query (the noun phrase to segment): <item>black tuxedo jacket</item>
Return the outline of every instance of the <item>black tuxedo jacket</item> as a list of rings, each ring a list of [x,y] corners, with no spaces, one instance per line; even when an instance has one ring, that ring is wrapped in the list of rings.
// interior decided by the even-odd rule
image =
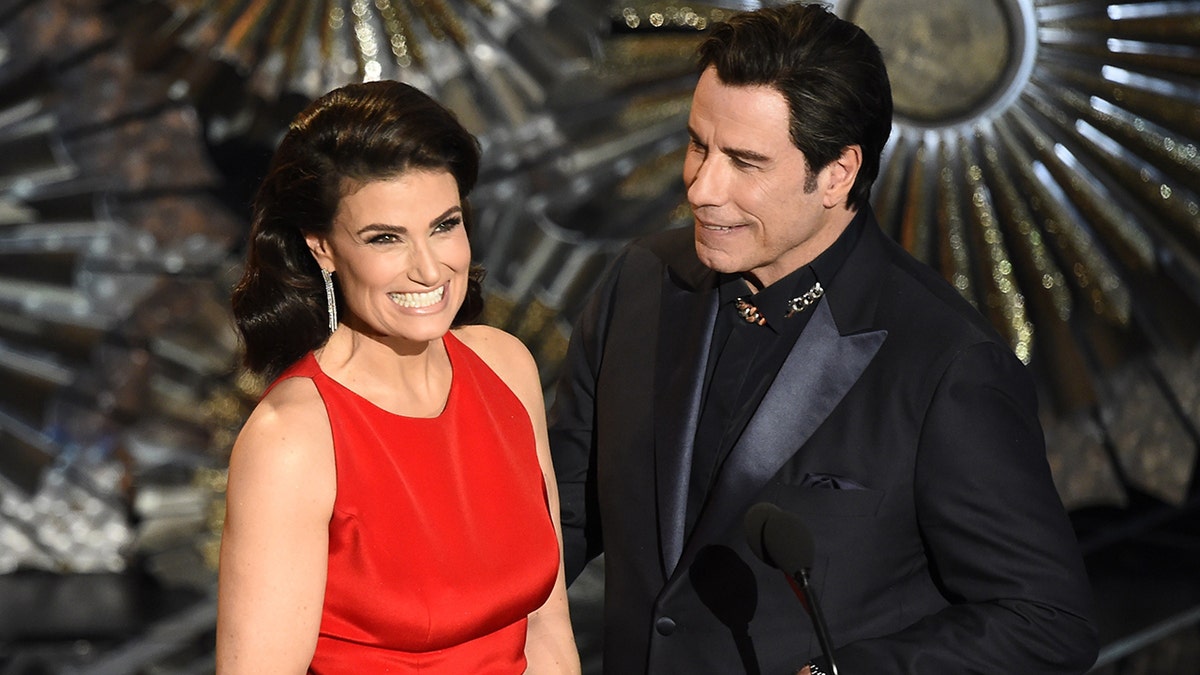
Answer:
[[[808,618],[783,575],[752,556],[743,533],[743,515],[755,502],[768,501],[801,516],[814,535],[817,553],[812,575],[844,675],[887,673],[1083,673],[1096,657],[1096,635],[1089,621],[1090,593],[1073,532],[1050,478],[1031,379],[1023,366],[979,314],[936,274],[885,236],[868,212],[866,226],[796,344],[722,467],[690,537],[683,536],[689,465],[717,302],[714,274],[697,260],[690,229],[668,231],[631,244],[615,262],[575,327],[551,415],[551,443],[560,489],[568,573],[572,579],[592,556],[605,553],[605,673],[793,673],[821,652]]]

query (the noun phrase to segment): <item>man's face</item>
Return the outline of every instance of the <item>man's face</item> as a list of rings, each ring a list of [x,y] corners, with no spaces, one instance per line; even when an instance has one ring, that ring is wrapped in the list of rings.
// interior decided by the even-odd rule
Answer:
[[[713,67],[703,71],[694,93],[688,127],[691,138],[682,175],[695,219],[695,244],[700,260],[715,271],[742,274],[758,288],[766,287],[812,260],[835,240],[849,221],[840,180],[845,168],[836,161],[810,178],[804,154],[792,143],[789,134],[789,108],[781,92],[765,86],[729,86],[720,81]]]

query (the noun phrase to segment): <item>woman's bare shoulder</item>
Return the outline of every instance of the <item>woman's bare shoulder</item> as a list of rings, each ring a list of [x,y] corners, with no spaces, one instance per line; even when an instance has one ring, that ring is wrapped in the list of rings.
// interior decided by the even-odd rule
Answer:
[[[304,377],[294,377],[277,383],[260,401],[247,419],[234,445],[231,465],[248,465],[270,470],[301,470],[321,465],[321,460],[332,461],[332,432],[324,404],[312,380]]]
[[[474,352],[515,391],[524,390],[531,386],[538,386],[537,368],[531,353],[520,339],[502,330],[487,325],[471,325],[454,328],[454,334],[469,348]]]
[[[507,332],[494,327],[483,325],[460,326],[454,330],[455,335],[466,345],[487,361],[489,357],[505,360],[515,359],[520,360],[532,359],[529,351],[521,340]]]

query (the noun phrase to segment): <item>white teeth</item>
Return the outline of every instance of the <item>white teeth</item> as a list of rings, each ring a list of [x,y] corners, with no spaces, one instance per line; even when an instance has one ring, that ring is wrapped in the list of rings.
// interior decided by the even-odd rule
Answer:
[[[420,308],[429,306],[440,302],[444,295],[445,287],[444,285],[432,291],[417,293],[393,293],[389,294],[390,299],[397,304],[403,307],[410,308]]]

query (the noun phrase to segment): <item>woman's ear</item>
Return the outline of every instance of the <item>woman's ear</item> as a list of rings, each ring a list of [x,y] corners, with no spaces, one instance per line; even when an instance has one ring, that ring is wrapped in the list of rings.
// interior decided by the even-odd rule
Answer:
[[[327,239],[323,236],[318,234],[306,234],[305,239],[309,249],[321,268],[330,272],[336,272],[333,262]]]
[[[856,144],[845,147],[837,158],[822,171],[827,172],[827,182],[824,187],[823,198],[823,205],[827,208],[842,207],[847,206],[848,196],[854,184],[862,164],[862,151],[860,146]]]

